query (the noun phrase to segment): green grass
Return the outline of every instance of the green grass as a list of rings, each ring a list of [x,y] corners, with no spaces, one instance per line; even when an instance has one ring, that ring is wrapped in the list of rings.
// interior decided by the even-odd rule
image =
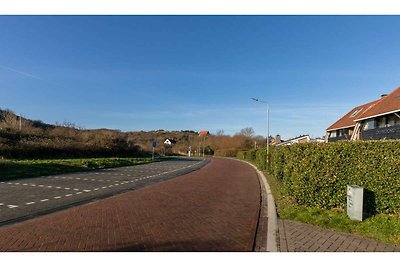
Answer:
[[[44,159],[36,160],[0,160],[0,180],[6,180],[20,178],[24,178],[66,173],[84,171],[105,168],[109,168],[125,166],[148,163],[153,162],[148,158],[85,158],[81,159],[50,159],[42,160]]]
[[[378,214],[367,217],[361,222],[350,220],[347,216],[346,211],[338,209],[329,210],[299,206],[292,203],[281,194],[279,181],[272,176],[265,172],[264,172],[269,184],[277,206],[277,212],[280,219],[284,219],[297,221],[347,233],[353,233],[368,238],[388,243],[400,245],[400,214],[394,214],[390,215],[386,214]]]

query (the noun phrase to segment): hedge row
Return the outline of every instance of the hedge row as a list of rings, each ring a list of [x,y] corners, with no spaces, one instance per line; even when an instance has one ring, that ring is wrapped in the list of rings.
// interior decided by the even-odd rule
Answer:
[[[359,142],[341,142],[322,144],[312,143],[270,148],[270,160],[267,167],[266,153],[265,149],[242,152],[238,157],[253,161],[261,169],[266,170],[281,182],[282,194],[297,204],[312,207],[328,208],[346,208],[346,185],[358,185],[364,187],[364,211],[371,213],[398,213],[400,209],[400,141],[361,141]]]

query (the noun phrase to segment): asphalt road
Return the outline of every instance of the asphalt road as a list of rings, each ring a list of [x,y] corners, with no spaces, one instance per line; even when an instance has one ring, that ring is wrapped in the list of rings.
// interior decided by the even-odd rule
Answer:
[[[41,177],[20,179],[0,182],[0,225],[10,224],[28,219],[80,204],[107,197],[127,191],[137,189],[152,184],[170,179],[180,175],[185,174],[198,169],[207,164],[209,160],[182,158],[175,158],[170,160],[148,164],[84,172],[60,175],[45,176]]]

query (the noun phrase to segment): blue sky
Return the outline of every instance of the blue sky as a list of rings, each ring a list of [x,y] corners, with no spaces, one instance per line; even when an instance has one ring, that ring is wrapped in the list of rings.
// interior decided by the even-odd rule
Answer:
[[[8,108],[29,118],[42,120],[49,123],[68,121],[85,128],[110,128],[124,131],[164,129],[169,130],[208,130],[212,132],[222,129],[228,134],[233,134],[245,127],[253,127],[257,134],[266,135],[266,106],[249,99],[253,97],[267,100],[270,107],[270,135],[280,134],[284,139],[303,134],[319,137],[325,134],[325,129],[354,106],[377,99],[383,93],[389,93],[400,85],[400,16],[0,16],[0,108]]]

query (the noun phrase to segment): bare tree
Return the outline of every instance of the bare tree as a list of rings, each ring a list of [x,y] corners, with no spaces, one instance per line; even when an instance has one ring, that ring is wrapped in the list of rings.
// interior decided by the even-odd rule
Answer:
[[[249,127],[245,127],[247,128],[243,128],[240,132],[240,136],[241,135],[248,137],[253,137],[255,133],[253,129],[254,128]]]
[[[220,129],[218,130],[217,130],[215,135],[218,136],[224,136],[224,130]]]

